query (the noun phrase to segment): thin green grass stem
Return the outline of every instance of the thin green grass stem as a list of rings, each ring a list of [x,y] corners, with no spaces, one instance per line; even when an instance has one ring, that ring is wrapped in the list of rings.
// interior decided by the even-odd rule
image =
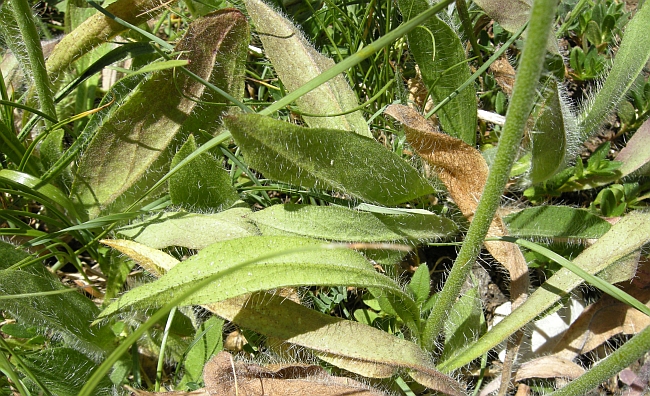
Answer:
[[[483,64],[481,51],[475,36],[474,33],[471,19],[470,18],[468,8],[465,0],[456,0],[455,4],[458,15],[461,21],[465,34],[469,40],[473,51],[477,59],[479,66]]]
[[[289,105],[302,96],[340,74],[355,66],[375,53],[409,32],[417,27],[453,2],[455,0],[443,0],[417,16],[361,49],[354,54],[333,66],[297,89],[289,93],[281,99],[262,110],[257,114],[266,115],[270,115],[279,110]]]
[[[561,389],[550,394],[549,396],[564,396],[583,395],[587,394],[593,389],[644,356],[648,351],[648,347],[650,344],[650,326],[647,327],[619,348],[613,353],[576,379]]]
[[[25,375],[28,378],[32,381],[42,390],[42,394],[49,396],[52,396],[52,394],[37,376],[33,374],[31,370],[25,365],[20,355],[21,354],[12,353],[12,357]],[[10,347],[3,337],[0,337],[0,345],[4,350],[11,351]],[[0,356],[1,354],[4,358],[4,354],[0,351]]]
[[[19,394],[25,396],[30,396],[31,394],[24,386],[21,381],[20,378],[13,368],[10,362],[5,355],[5,351],[0,351],[0,369],[12,382]]]
[[[46,71],[44,57],[39,35],[36,28],[31,8],[27,0],[13,0],[8,3],[11,5],[13,14],[21,33],[29,60],[29,67],[31,70],[34,84],[40,105],[41,111],[49,116],[45,121],[47,126],[51,126],[52,122],[49,117],[56,119],[56,112],[51,84]]]
[[[557,6],[556,0],[535,0],[531,12],[528,38],[525,44],[510,106],[507,113],[505,126],[499,142],[495,160],[490,170],[485,188],[463,244],[447,280],[425,325],[421,345],[427,350],[432,350],[464,282],[479,254],[484,240],[497,209],[513,164],[518,152],[524,129],[536,97],[536,87],[542,70],[548,36],[551,29]]]
[[[154,391],[159,392],[162,379],[162,375],[164,363],[165,349],[167,341],[170,331],[173,320],[177,307],[173,307],[169,313],[167,322],[164,330],[163,337],[161,341],[160,351],[159,353],[157,365],[156,376]]]
[[[529,24],[526,23],[516,32],[511,36],[509,40],[500,47],[472,76],[448,96],[439,103],[430,111],[425,116],[425,118],[429,118],[450,101],[453,99],[483,74],[488,69],[490,65],[502,56],[508,49],[512,43],[519,38]]]

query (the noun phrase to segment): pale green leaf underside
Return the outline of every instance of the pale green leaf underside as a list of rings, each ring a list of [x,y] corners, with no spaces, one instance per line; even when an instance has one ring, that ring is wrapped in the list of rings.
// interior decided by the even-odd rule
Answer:
[[[253,114],[244,114],[226,118],[224,122],[241,148],[248,163],[269,178],[305,187],[330,188],[364,200],[387,206],[393,206],[434,192],[433,186],[412,166],[374,140],[351,132],[332,129],[304,128],[285,122]]]
[[[118,229],[117,234],[130,238],[137,242],[156,249],[161,249],[171,246],[179,246],[194,249],[202,249],[214,243],[221,241],[255,235],[259,233],[254,225],[244,218],[252,211],[247,208],[234,208],[215,214],[203,214],[183,212],[167,212],[154,215],[140,222]]]
[[[364,212],[337,206],[323,206],[287,204],[273,206],[248,216],[260,229],[264,235],[296,235],[329,240],[356,242],[408,242],[429,241],[451,236],[457,232],[457,227],[452,221],[432,213],[428,215],[416,214],[387,215]]]
[[[347,249],[319,249],[323,242],[311,239],[287,237],[248,237],[221,242],[211,245],[189,259],[179,264],[158,280],[131,290],[103,311],[100,316],[104,317],[132,307],[156,306],[178,293],[182,293],[193,287],[198,281],[219,273],[223,273],[222,277],[209,286],[193,294],[183,305],[206,304],[219,301],[253,292],[297,285],[344,285],[362,287],[375,287],[389,294],[398,296],[412,312],[416,312],[414,303],[400,288],[394,281],[376,272],[371,264],[358,253]],[[310,247],[314,249],[306,252],[283,254],[284,251]],[[257,259],[262,251],[266,257],[276,254],[271,258],[263,259],[247,265],[241,264]]]
[[[585,210],[569,207],[548,205],[526,209],[504,217],[510,235],[519,237],[534,238],[549,238],[586,239],[599,238],[609,230],[612,226],[605,220]]]
[[[244,2],[264,47],[265,54],[269,59],[282,82],[289,92],[293,91],[319,75],[335,64],[331,59],[321,54],[307,42],[298,28],[260,0],[245,0]],[[322,115],[335,114],[341,113],[359,107],[356,95],[352,90],[343,75],[339,75],[303,96],[296,101],[301,111],[305,113]],[[356,111],[346,115],[331,117],[303,117],[307,124],[312,127],[339,129],[353,131],[363,136],[373,137],[361,111]]]
[[[438,367],[444,371],[452,370],[460,367],[485,353],[531,321],[581,284],[583,280],[568,269],[562,268],[540,287],[517,309],[494,327],[480,339],[454,358],[443,362]],[[573,263],[590,274],[598,274],[619,260],[640,248],[650,240],[650,213],[635,211],[625,216],[594,244],[582,252],[578,257],[574,259]]]

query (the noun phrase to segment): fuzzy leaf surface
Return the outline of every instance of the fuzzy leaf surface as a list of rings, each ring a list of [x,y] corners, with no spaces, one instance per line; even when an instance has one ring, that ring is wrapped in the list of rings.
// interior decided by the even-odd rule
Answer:
[[[423,80],[433,100],[437,104],[451,94],[466,81],[470,78],[471,74],[467,64],[464,50],[457,33],[448,25],[435,16],[426,21],[423,25],[413,30],[407,35],[409,46],[420,69]],[[472,147],[476,144],[477,110],[476,92],[473,85],[461,91],[458,95],[439,110],[437,114],[443,130],[451,135],[460,139]],[[429,3],[425,0],[399,0],[398,4],[405,21],[416,16],[429,8]]]
[[[263,210],[253,213],[248,216],[260,229],[264,235],[296,235],[328,240],[355,242],[408,242],[429,241],[451,236],[457,231],[457,227],[452,221],[431,213],[426,215],[420,214],[411,214],[389,215],[359,211],[337,206],[323,206],[288,204],[272,206]]]
[[[646,120],[627,143],[625,147],[617,154],[615,160],[623,163],[619,170],[621,173],[621,177],[625,176],[637,170],[650,161],[650,120]]]
[[[184,212],[169,212],[156,214],[142,221],[118,229],[116,234],[131,238],[135,241],[155,249],[161,249],[171,246],[179,246],[191,249],[201,249],[220,241],[255,235],[259,233],[255,226],[246,220],[246,216],[253,212],[247,208],[233,208],[214,214],[203,214]]]
[[[123,196],[128,189],[138,183],[148,170],[161,156],[196,106],[195,98],[202,97],[205,86],[184,74],[175,75],[171,69],[152,73],[151,77],[140,84],[126,101],[101,124],[80,162],[72,188],[72,196],[88,210],[91,218],[96,216],[119,197],[122,202],[128,199]],[[231,35],[239,37],[248,32],[247,23],[243,14],[234,10],[223,10],[194,21],[176,47],[174,51],[182,51],[190,62],[188,70],[209,81],[220,52],[227,53],[229,49],[223,46]],[[140,182],[139,188],[147,189]],[[149,180],[151,185],[158,180]]]
[[[289,92],[293,91],[319,75],[334,65],[333,60],[319,53],[304,37],[298,28],[263,2],[259,0],[244,0],[246,7],[264,47],[265,54],[271,62],[278,76]],[[301,112],[320,115],[324,117],[314,117],[304,116],[305,122],[310,126],[316,128],[327,128],[353,131],[363,136],[372,137],[371,133],[362,112],[358,110],[348,114],[334,117],[327,117],[328,114],[338,114],[357,107],[358,103],[357,98],[343,75],[339,75],[306,94],[296,101]]]
[[[244,114],[225,118],[224,122],[241,148],[249,164],[267,177],[281,181],[306,187],[330,188],[364,200],[387,206],[393,206],[434,192],[433,186],[412,166],[374,140],[351,132],[332,129],[304,128],[285,122],[253,114]]]
[[[297,285],[345,285],[361,287],[374,287],[383,291],[390,295],[398,295],[414,316],[417,311],[414,303],[400,288],[394,281],[376,272],[371,264],[357,252],[345,249],[319,249],[323,242],[311,239],[290,237],[260,237],[242,238],[216,243],[202,250],[197,254],[177,265],[158,280],[131,290],[105,309],[100,316],[104,317],[131,307],[156,306],[175,294],[183,292],[191,288],[200,280],[218,273],[224,274],[220,279],[209,286],[193,294],[183,305],[206,304],[257,291]],[[305,251],[283,254],[283,252],[303,248]],[[264,257],[247,265],[246,263],[260,258],[260,252],[264,252]]]
[[[230,175],[222,166],[220,162],[207,152],[194,159],[191,165],[182,168],[169,178],[169,192],[172,203],[190,211],[210,211],[230,207],[239,199],[239,195],[231,183]],[[173,168],[179,163],[197,149],[195,138],[191,135],[174,157],[169,168]]]
[[[605,119],[620,102],[634,83],[637,77],[642,71],[650,58],[650,36],[647,32],[647,28],[650,24],[650,7],[649,3],[644,3],[626,26],[625,32],[619,48],[616,53],[612,67],[603,85],[594,98],[590,106],[583,112],[580,126],[582,133],[581,137],[583,141],[596,132]]]
[[[566,95],[555,80],[551,80],[544,92],[543,104],[538,105],[538,115],[530,135],[532,146],[532,154],[531,169],[529,175],[532,184],[536,184],[547,180],[565,167],[568,161],[569,149],[574,145],[572,141],[578,141],[576,120],[571,113],[567,104],[563,99]]]

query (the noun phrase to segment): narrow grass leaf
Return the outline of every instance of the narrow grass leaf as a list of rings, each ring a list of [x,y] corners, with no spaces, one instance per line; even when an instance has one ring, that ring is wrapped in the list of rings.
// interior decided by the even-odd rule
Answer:
[[[246,114],[237,116],[227,117],[224,121],[242,150],[249,164],[269,178],[306,187],[330,188],[361,199],[387,206],[397,205],[434,192],[432,185],[420,175],[418,171],[399,157],[374,140],[351,132],[332,129],[304,128],[285,122],[254,114]]]
[[[485,353],[538,316],[584,281],[583,279],[566,268],[562,268],[533,293],[529,297],[526,302],[494,327],[480,339],[454,358],[444,362],[438,367],[444,371],[452,370],[466,364]],[[591,275],[599,273],[614,263],[640,248],[650,240],[650,214],[636,211],[624,217],[594,244],[582,252],[578,257],[573,260],[573,264]]]
[[[452,28],[437,17],[433,16],[415,29],[409,32],[407,36],[410,48],[422,74],[423,80],[433,100],[437,104],[456,91],[471,75],[466,59],[465,52],[457,33]],[[473,85],[466,88],[437,112],[443,131],[460,139],[472,147],[476,144],[477,110],[476,92]],[[397,2],[405,20],[409,20],[430,8],[429,3],[425,0],[401,0]]]
[[[560,242],[568,240],[576,241],[588,239],[599,238],[611,228],[611,224],[605,220],[592,214],[586,210],[563,206],[546,205],[522,210],[504,217],[510,235],[525,238],[536,238],[544,240],[550,239]]]
[[[189,211],[197,211],[201,212],[216,211],[232,206],[240,197],[232,185],[229,173],[222,167],[221,162],[208,153],[204,153],[194,160],[191,166],[183,167],[169,179],[169,193],[173,204]],[[171,168],[175,167],[177,164],[197,149],[193,134],[188,139],[176,154],[171,162]]]
[[[289,92],[293,91],[333,66],[334,62],[329,58],[319,53],[304,37],[298,28],[263,2],[259,0],[244,0],[246,7],[264,47],[265,54],[271,62],[278,76]],[[305,121],[310,127],[337,129],[353,131],[363,136],[373,137],[361,111],[357,111],[341,116],[327,117],[328,114],[338,114],[358,107],[358,99],[343,75],[339,75],[296,100],[298,106],[303,113],[322,115],[322,117],[314,117],[304,116]]]
[[[581,138],[583,141],[596,132],[607,116],[611,113],[612,109],[617,107],[647,63],[650,58],[650,36],[647,32],[647,28],[650,24],[650,7],[649,3],[644,3],[637,11],[626,27],[624,35],[615,57],[614,62],[601,89],[597,93],[593,100],[584,111],[580,121],[580,126],[582,134]]]
[[[101,125],[83,156],[79,165],[72,188],[72,195],[89,213],[91,218],[98,216],[102,210],[119,198],[121,205],[128,205],[129,195],[124,193],[135,185],[144,190],[155,181],[142,179],[143,175],[164,155],[168,146],[195,107],[197,102],[192,98],[201,97],[206,87],[184,73],[175,77],[172,69],[157,72],[138,86],[133,94],[113,113]],[[238,27],[246,25],[245,17],[236,10],[223,10],[194,21],[174,50],[185,53],[190,63],[188,69],[202,78],[209,79],[221,50],[226,52],[231,48],[222,48],[225,43],[230,43],[230,34],[240,38],[241,33]]]
[[[288,204],[274,205],[266,209],[253,213],[248,216],[260,229],[264,235],[296,235],[328,240],[355,242],[408,242],[415,243],[423,241],[429,241],[452,236],[457,232],[457,227],[452,221],[431,213],[427,215],[417,214],[409,214],[389,215],[359,211],[338,206],[323,206]]]
[[[247,208],[234,208],[215,214],[203,214],[184,212],[169,212],[156,214],[136,223],[120,228],[116,231],[118,235],[130,238],[139,243],[155,249],[161,249],[171,246],[179,246],[191,249],[202,249],[216,242],[259,234],[257,228],[247,220],[246,216],[253,212]]]

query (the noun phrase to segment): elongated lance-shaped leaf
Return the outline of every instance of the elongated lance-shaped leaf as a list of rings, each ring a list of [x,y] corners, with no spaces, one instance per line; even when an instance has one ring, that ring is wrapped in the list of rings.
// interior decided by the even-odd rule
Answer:
[[[538,110],[534,125],[529,134],[532,146],[531,168],[528,176],[532,184],[536,184],[545,181],[566,167],[572,153],[576,151],[576,147],[579,140],[579,135],[577,127],[577,122],[564,98],[567,97],[563,88],[552,78],[544,91],[542,103],[538,105]]]
[[[73,197],[88,211],[91,218],[96,216],[119,197],[123,206],[128,204],[129,196],[124,193],[141,180],[143,176],[165,152],[169,144],[196,107],[196,99],[202,96],[205,86],[184,74],[175,75],[171,69],[152,73],[150,78],[140,84],[129,98],[100,125],[94,138],[85,152],[77,171],[72,190]],[[192,22],[185,35],[175,47],[175,51],[184,52],[190,61],[189,70],[204,79],[212,79],[214,64],[224,57],[237,56],[230,52],[238,47],[240,41],[246,42],[248,34],[247,23],[243,14],[235,10],[222,10]],[[144,190],[157,180],[145,180],[137,186]],[[163,168],[162,164],[157,164],[157,168]]]
[[[95,47],[111,39],[127,29],[124,26],[112,19],[100,13],[96,13],[67,35],[59,42],[46,62],[46,67],[52,81],[57,80],[60,74],[64,71],[76,60]],[[146,21],[163,9],[161,0],[118,0],[107,7],[108,12],[132,24],[137,25]]]
[[[388,215],[359,211],[337,206],[322,206],[286,204],[284,205],[275,205],[261,211],[255,212],[248,216],[260,229],[264,235],[296,235],[329,240],[356,242],[414,242],[429,241],[453,235],[458,229],[452,221],[434,214],[414,214]]]
[[[224,122],[241,148],[250,166],[263,173],[266,177],[306,187],[330,188],[364,200],[387,206],[393,206],[434,192],[432,185],[415,169],[399,157],[374,140],[351,132],[332,129],[304,128],[285,122],[253,114],[243,114],[225,118]]]
[[[407,36],[410,48],[419,67],[424,81],[434,102],[438,103],[456,91],[471,75],[466,59],[465,52],[456,32],[449,26],[434,15],[422,25],[409,32]],[[462,140],[470,146],[476,145],[477,111],[476,93],[473,84],[463,90],[453,99],[439,110],[437,114],[443,130],[449,134]],[[425,0],[399,0],[398,5],[405,20],[409,20],[429,8],[429,3]]]
[[[171,246],[179,246],[191,249],[201,249],[220,241],[260,234],[257,228],[247,220],[246,216],[252,212],[247,208],[233,208],[214,214],[203,214],[183,212],[169,212],[156,214],[143,220],[121,228],[116,231],[118,235],[130,238],[137,242],[156,249],[161,249]]]
[[[189,299],[184,301],[184,305],[205,304],[222,300],[257,291],[297,285],[346,285],[362,287],[374,287],[388,294],[397,296],[414,321],[418,319],[418,312],[412,299],[400,289],[399,285],[392,280],[376,272],[371,264],[358,253],[347,249],[317,249],[323,242],[311,239],[292,237],[248,237],[216,243],[202,250],[196,255],[176,266],[156,282],[144,285],[130,291],[108,307],[101,313],[102,317],[133,307],[156,305],[170,297],[193,287],[197,281],[221,272],[225,274],[218,281],[196,293]],[[284,254],[244,266],[239,265],[258,257],[262,251],[268,254],[280,253],[289,249],[310,248],[314,250],[292,254]],[[120,246],[114,241],[110,241],[113,247]]]
[[[380,366],[392,366],[410,369],[418,381],[433,389],[448,395],[465,395],[464,387],[457,382],[435,370],[425,354],[416,344],[393,336],[385,332],[360,323],[341,319],[322,314],[283,297],[264,293],[251,294],[213,304],[206,307],[221,316],[243,327],[298,345],[332,356],[337,356],[341,359],[325,359],[334,362],[342,362],[348,370],[355,371],[355,366],[349,361],[354,360],[364,363],[375,363]],[[366,368],[360,368],[361,374],[369,372]]]
[[[298,28],[263,2],[259,0],[244,0],[246,7],[264,47],[265,54],[271,62],[277,74],[288,91],[293,91],[317,76],[335,64],[331,59],[319,53],[304,37]],[[353,131],[363,136],[373,137],[361,111],[355,111],[345,115],[331,117],[327,117],[328,114],[338,114],[356,108],[358,104],[356,95],[352,90],[343,75],[339,75],[306,94],[296,101],[301,112],[318,115],[319,117],[304,116],[305,122],[312,127],[340,129]]]
[[[439,365],[442,370],[452,370],[461,366],[482,355],[531,321],[582,283],[582,279],[566,268],[562,268],[532,294],[528,298],[521,306],[494,327],[480,339],[454,358]],[[640,248],[650,240],[650,214],[637,211],[625,216],[594,244],[582,252],[572,263],[592,275],[597,274],[619,260]]]
[[[613,64],[602,87],[584,111],[580,121],[581,137],[583,141],[596,132],[605,119],[624,97],[650,58],[650,36],[647,31],[650,24],[650,6],[646,1],[625,28],[623,39],[614,59]]]

